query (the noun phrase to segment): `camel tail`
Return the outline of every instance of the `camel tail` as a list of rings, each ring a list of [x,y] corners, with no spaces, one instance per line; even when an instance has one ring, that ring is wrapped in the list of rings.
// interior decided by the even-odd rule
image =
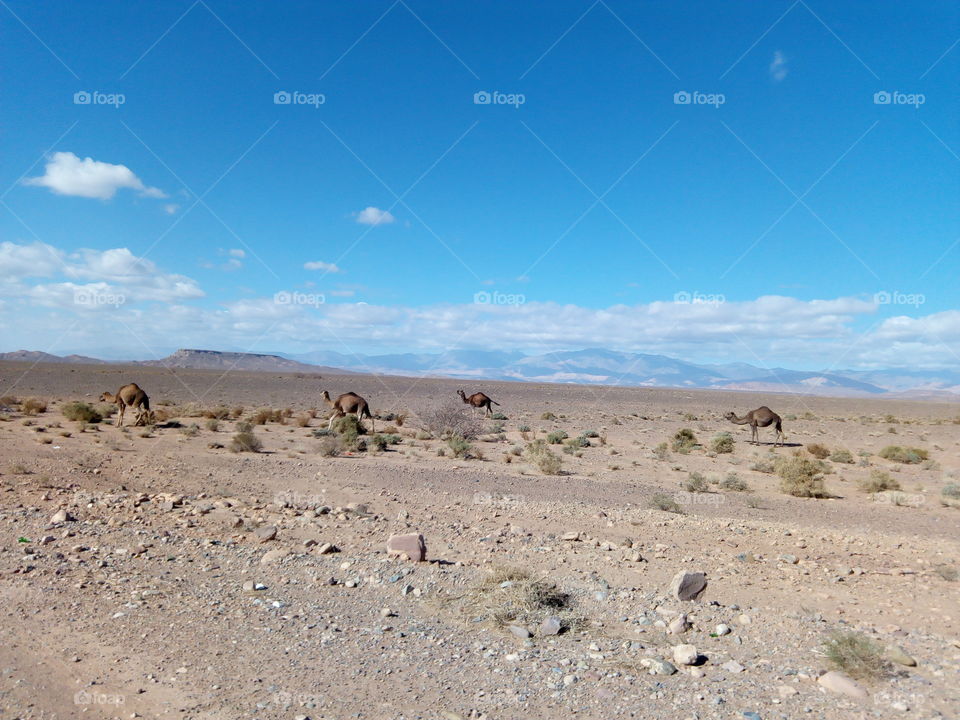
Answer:
[[[781,433],[782,435],[782,420],[778,419],[775,426],[777,431]]]
[[[492,404],[499,406],[501,404],[495,401],[491,400]]]
[[[150,411],[149,399],[148,397],[144,397],[143,402],[143,409],[147,411]]]

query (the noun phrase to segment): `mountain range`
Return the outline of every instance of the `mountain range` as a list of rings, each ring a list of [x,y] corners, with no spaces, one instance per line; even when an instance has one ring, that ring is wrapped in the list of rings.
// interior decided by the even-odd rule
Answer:
[[[802,371],[779,368],[762,368],[744,363],[718,364],[695,364],[661,355],[622,352],[597,348],[532,355],[503,351],[453,350],[435,354],[421,353],[370,355],[349,355],[328,350],[298,354],[262,354],[182,349],[161,360],[136,361],[132,364],[180,368],[279,372],[340,373],[368,373],[405,376],[654,387],[700,388],[832,396],[889,396],[940,399],[960,398],[960,372],[909,370],[830,370]],[[76,355],[61,357],[40,351],[19,351],[0,354],[0,361],[90,363],[103,364],[103,360]]]

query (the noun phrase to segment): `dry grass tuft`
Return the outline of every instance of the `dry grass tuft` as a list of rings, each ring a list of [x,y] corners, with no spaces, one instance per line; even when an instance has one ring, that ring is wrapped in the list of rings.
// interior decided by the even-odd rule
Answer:
[[[880,457],[895,462],[906,464],[918,464],[928,459],[929,452],[920,448],[913,448],[890,445],[885,447],[878,453]]]
[[[806,449],[810,454],[819,459],[825,459],[830,456],[831,452],[826,446],[818,443],[811,443],[806,445]]]
[[[900,490],[901,486],[899,482],[891,477],[888,473],[877,470],[872,470],[869,479],[861,480],[859,486],[862,491],[872,494],[892,490]]]
[[[855,679],[868,680],[878,679],[888,674],[890,669],[889,662],[884,658],[883,647],[878,643],[862,633],[852,632],[834,632],[823,644],[824,654],[831,665]]]
[[[781,479],[780,486],[781,492],[796,497],[825,498],[831,497],[825,488],[820,465],[802,456],[794,456],[787,458],[779,458],[775,463],[775,471]]]
[[[524,458],[529,462],[537,467],[543,474],[550,475],[558,475],[561,469],[562,463],[561,457],[552,452],[545,440],[539,439],[528,444],[524,451]]]

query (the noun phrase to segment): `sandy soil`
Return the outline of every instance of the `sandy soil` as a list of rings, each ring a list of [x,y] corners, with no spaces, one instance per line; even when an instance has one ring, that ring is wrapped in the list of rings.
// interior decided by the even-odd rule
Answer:
[[[100,366],[0,364],[0,394],[47,401],[46,412],[29,416],[16,404],[0,415],[0,594],[0,714],[4,718],[560,718],[783,718],[955,718],[960,716],[960,509],[940,504],[941,490],[960,474],[958,407],[939,403],[396,378],[275,375]],[[558,635],[517,636],[474,605],[482,581],[514,567],[563,590],[571,625]],[[405,423],[377,419],[377,430],[395,432],[403,440],[386,451],[323,457],[316,432],[327,425],[319,392],[358,391],[379,415],[408,411]],[[885,651],[896,644],[918,664],[891,663],[879,677],[859,681],[865,700],[829,692],[816,679],[830,667],[822,643],[835,631],[861,631]],[[484,420],[488,431],[472,444],[483,459],[453,458],[445,441],[422,432],[428,411],[454,399],[458,388],[490,394],[507,420]],[[140,383],[169,426],[115,428],[110,421],[83,428],[60,414],[70,400],[90,401],[130,380]],[[854,464],[826,460],[828,499],[803,499],[781,494],[777,475],[757,469],[769,455],[786,457],[812,443],[850,450]],[[220,405],[293,409],[290,420],[254,427],[264,452],[230,453],[235,419],[210,430],[200,412]],[[597,434],[573,455],[551,446],[563,460],[562,475],[544,475],[510,449],[557,431]],[[760,429],[761,447],[748,444],[750,430],[722,418],[764,404],[783,416],[788,447],[771,448],[771,429]],[[705,447],[722,430],[735,437],[733,453],[654,451],[682,428],[690,428]],[[386,555],[385,544],[391,533],[423,533],[430,562],[416,563]],[[682,602],[670,594],[671,577],[683,570],[706,572],[709,586],[698,602]],[[857,486],[878,468],[900,482],[900,496],[870,495]],[[877,456],[892,444],[928,450],[931,463],[899,464]],[[674,661],[673,647],[692,644],[701,657],[693,667]],[[678,501],[681,514],[650,506],[656,492]],[[735,473],[750,491],[724,490],[715,481]],[[690,473],[705,475],[708,492],[686,493]],[[677,635],[667,627],[682,612],[692,627]],[[676,674],[650,674],[658,659],[674,663]],[[315,406],[323,412],[302,428],[295,419]],[[499,600],[527,580],[518,579],[488,596]],[[277,537],[264,542],[256,534],[273,526]],[[62,508],[74,519],[50,522]]]

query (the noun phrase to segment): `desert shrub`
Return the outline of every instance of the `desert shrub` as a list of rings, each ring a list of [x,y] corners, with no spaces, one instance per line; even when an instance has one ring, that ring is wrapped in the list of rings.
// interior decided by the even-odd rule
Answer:
[[[745,503],[747,507],[754,508],[761,508],[761,501],[757,496],[752,493],[747,493],[745,496]]]
[[[585,435],[581,435],[574,438],[570,438],[565,440],[566,445],[572,448],[584,448],[592,446],[589,440]]]
[[[504,423],[500,422],[494,422],[487,428],[486,432],[489,434],[495,435],[503,433],[504,429]]]
[[[541,420],[548,421],[553,421],[557,419],[555,414],[551,412],[544,412],[540,417]]]
[[[268,422],[283,423],[285,418],[281,410],[269,408],[260,408],[251,416],[250,421],[256,425],[264,425]]]
[[[759,472],[771,474],[775,472],[775,457],[763,457],[757,459],[750,467],[751,470]]]
[[[459,435],[455,434],[448,438],[447,444],[454,458],[463,458],[468,459],[473,456],[474,448],[470,441]]]
[[[698,493],[707,492],[709,486],[707,480],[700,472],[690,472],[684,484],[685,491]]]
[[[530,432],[532,428],[528,425],[524,424],[518,426],[518,431],[522,433]]]
[[[749,485],[735,473],[730,472],[724,479],[719,482],[719,487],[724,490],[741,492],[745,492],[749,490]]]
[[[378,433],[369,438],[368,443],[370,445],[380,452],[385,451],[389,445],[396,445],[401,443],[402,439],[399,435],[387,433]]]
[[[9,395],[4,396],[0,397],[0,407],[8,411],[14,410],[19,404],[19,400],[15,396]]]
[[[649,504],[652,508],[667,512],[678,514],[683,514],[683,510],[673,497],[665,493],[655,493],[650,499]]]
[[[550,444],[559,444],[569,436],[564,430],[558,430],[548,433],[546,437],[546,441]]]
[[[854,457],[850,451],[842,448],[837,448],[830,455],[830,460],[837,463],[850,464],[854,464]]]
[[[22,412],[28,415],[35,415],[45,413],[47,409],[47,403],[39,398],[27,398],[21,402],[20,407]]]
[[[331,435],[322,437],[317,449],[318,453],[324,457],[336,457],[341,453],[342,449],[341,443],[338,437]]]
[[[314,438],[320,438],[328,436],[333,436],[337,434],[331,429],[327,428],[317,428],[310,431]]]
[[[885,447],[878,453],[880,457],[895,462],[906,464],[917,464],[928,459],[928,451],[918,448],[908,448],[892,445]]]
[[[780,486],[781,492],[797,497],[825,498],[829,496],[824,486],[820,464],[798,455],[786,458],[779,458],[775,463],[775,471],[781,479]]]
[[[819,459],[824,459],[830,456],[830,450],[822,444],[816,443],[811,443],[806,445],[806,449],[810,454]]]
[[[472,411],[459,402],[455,403],[451,402],[436,408],[419,413],[426,428],[437,437],[446,438],[456,435],[468,441],[476,440],[484,429],[483,420]]]
[[[734,440],[731,434],[727,432],[722,432],[712,438],[710,445],[710,450],[718,454],[732,453],[734,450]]]
[[[666,442],[661,442],[654,448],[653,453],[656,458],[660,460],[665,460],[669,458],[669,453],[668,446]]]
[[[360,436],[366,434],[366,430],[355,414],[348,414],[336,419],[333,424],[332,428],[341,443],[343,448],[349,450],[360,450],[361,441]]]
[[[312,417],[309,413],[305,413],[300,415],[296,419],[296,425],[299,427],[308,427]]]
[[[900,483],[885,472],[877,470],[872,470],[869,479],[860,480],[859,488],[865,492],[873,494],[890,490],[901,490]]]
[[[941,489],[941,504],[947,506],[960,507],[960,484],[956,483],[948,483]]]
[[[561,458],[550,450],[549,445],[544,441],[539,439],[527,444],[524,452],[524,456],[526,460],[537,467],[543,474],[552,475],[556,475],[560,473],[562,462]]]
[[[206,421],[205,425],[206,429],[213,432],[217,432],[219,429],[219,420],[215,418],[211,418]]]
[[[504,421],[509,418],[503,413],[498,411],[492,414],[491,419],[497,421]]]
[[[833,632],[823,644],[824,655],[833,667],[856,679],[869,680],[881,677],[889,672],[889,663],[884,657],[883,647],[878,643],[861,632]]]
[[[67,420],[89,423],[98,423],[103,419],[103,415],[91,405],[87,403],[79,401],[73,401],[62,406],[62,413]]]
[[[224,420],[231,418],[231,410],[224,406],[220,406],[210,409],[202,410],[202,416],[209,419]]]
[[[233,453],[248,452],[259,452],[262,448],[262,443],[250,428],[238,432],[233,435],[229,448]]]
[[[194,437],[198,435],[200,431],[199,425],[192,423],[190,425],[181,427],[179,430],[180,433],[188,437]]]
[[[697,447],[697,441],[695,435],[691,429],[687,428],[683,428],[675,433],[672,439],[672,443],[671,447],[674,452],[678,452],[682,454],[688,454],[693,448]]]

